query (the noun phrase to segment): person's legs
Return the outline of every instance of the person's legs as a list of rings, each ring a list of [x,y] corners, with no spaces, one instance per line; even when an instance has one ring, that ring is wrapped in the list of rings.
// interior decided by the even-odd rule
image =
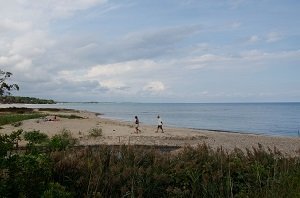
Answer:
[[[135,126],[135,133],[138,133],[139,129],[137,128],[139,127],[137,123]]]
[[[161,129],[162,133],[164,133],[162,126],[163,125],[158,125],[157,130],[158,133],[158,129]]]

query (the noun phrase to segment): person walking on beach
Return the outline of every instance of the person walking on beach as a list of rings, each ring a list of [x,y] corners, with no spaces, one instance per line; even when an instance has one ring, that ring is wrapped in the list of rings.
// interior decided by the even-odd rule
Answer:
[[[164,133],[162,125],[163,125],[162,119],[161,119],[159,115],[157,117],[157,121],[158,123],[156,133],[158,133],[158,130],[161,129],[162,133]]]
[[[139,134],[138,133],[142,131],[139,129],[139,120],[137,116],[135,116],[135,131],[136,129],[135,133]]]

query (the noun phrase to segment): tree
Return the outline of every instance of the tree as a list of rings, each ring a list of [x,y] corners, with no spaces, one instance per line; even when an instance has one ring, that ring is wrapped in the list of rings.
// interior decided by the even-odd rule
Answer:
[[[12,73],[11,72],[7,72],[0,70],[0,96],[6,95],[10,95],[12,90],[19,90],[19,86],[16,84],[8,84],[5,82],[10,76],[11,78]]]

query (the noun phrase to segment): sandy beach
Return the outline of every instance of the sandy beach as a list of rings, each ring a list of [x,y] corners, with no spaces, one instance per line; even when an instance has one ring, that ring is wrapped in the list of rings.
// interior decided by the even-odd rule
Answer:
[[[146,125],[142,123],[140,125],[141,133],[137,134],[135,133],[134,123],[112,120],[103,118],[95,113],[84,111],[75,111],[43,112],[49,115],[45,118],[35,119],[22,121],[22,125],[18,127],[15,127],[11,125],[4,125],[0,131],[1,134],[8,133],[21,129],[25,131],[38,130],[49,135],[50,137],[60,132],[65,129],[70,131],[73,137],[77,138],[80,145],[95,145],[99,144],[116,145],[124,144],[139,145],[181,146],[196,146],[205,143],[214,149],[222,147],[222,149],[230,151],[235,148],[239,148],[243,150],[257,147],[260,143],[265,149],[269,148],[273,150],[275,147],[282,153],[289,156],[300,156],[300,138],[296,137],[275,137],[250,134],[232,133],[228,132],[201,130],[182,128],[170,128],[164,127],[165,133],[160,132],[156,133],[156,125]],[[89,136],[89,133],[92,128],[102,129],[102,136],[98,137],[93,137]],[[83,119],[71,119],[60,117],[60,115],[72,115],[83,117]],[[54,122],[54,115],[57,115],[57,118]]]

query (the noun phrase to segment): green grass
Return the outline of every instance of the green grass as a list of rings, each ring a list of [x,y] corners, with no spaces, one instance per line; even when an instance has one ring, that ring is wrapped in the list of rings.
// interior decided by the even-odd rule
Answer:
[[[45,116],[44,114],[39,114],[33,113],[35,114],[14,114],[0,115],[0,126],[2,125],[11,124],[17,122],[19,122],[25,120],[39,118]]]
[[[73,147],[73,139],[68,130],[64,129],[60,133],[52,137],[47,149],[41,150],[32,148],[30,152],[23,153],[14,151],[16,141],[21,140],[21,130],[0,136],[0,158],[3,162],[0,167],[4,176],[0,180],[0,197],[147,197],[257,197],[276,198],[287,197],[296,198],[300,197],[300,155],[294,157],[285,156],[276,149],[263,148],[261,145],[245,152],[238,149],[228,152],[220,148],[215,150],[204,144],[197,147],[187,147],[176,153],[163,153],[148,147],[122,146],[118,147],[102,145],[91,147]],[[38,131],[25,132],[26,141],[33,144],[38,143],[45,137]],[[9,174],[5,174],[6,169]]]
[[[70,115],[57,115],[58,117],[72,119],[83,119],[83,117],[72,114]]]

